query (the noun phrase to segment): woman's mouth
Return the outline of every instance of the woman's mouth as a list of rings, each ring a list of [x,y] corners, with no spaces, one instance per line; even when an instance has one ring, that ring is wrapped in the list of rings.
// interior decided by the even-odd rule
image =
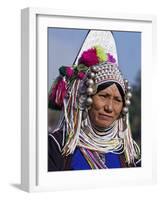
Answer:
[[[101,112],[98,117],[99,117],[99,119],[105,120],[109,120],[113,119],[113,116],[105,114],[101,114]]]

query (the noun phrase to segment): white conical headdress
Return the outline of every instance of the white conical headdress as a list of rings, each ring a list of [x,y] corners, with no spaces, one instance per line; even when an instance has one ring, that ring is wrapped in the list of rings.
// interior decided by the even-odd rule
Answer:
[[[78,61],[81,56],[82,53],[86,50],[91,48],[91,47],[99,45],[100,46],[104,48],[106,53],[109,53],[113,55],[113,56],[116,60],[116,64],[118,64],[117,51],[114,38],[112,32],[110,31],[94,30],[90,30],[80,50],[78,54],[74,64],[78,65]]]

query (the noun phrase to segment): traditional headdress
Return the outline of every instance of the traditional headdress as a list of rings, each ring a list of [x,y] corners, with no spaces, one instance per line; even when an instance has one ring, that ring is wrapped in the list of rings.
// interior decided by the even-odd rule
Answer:
[[[129,85],[127,80],[123,79],[123,76],[116,62],[116,58],[111,54],[106,52],[102,46],[96,45],[82,52],[78,60],[76,65],[70,66],[63,66],[59,68],[60,75],[53,84],[49,94],[49,107],[56,109],[63,109],[64,113],[64,117],[59,127],[66,131],[67,136],[65,145],[62,151],[63,154],[68,155],[73,153],[77,145],[81,147],[85,147],[91,149],[97,150],[103,152],[107,152],[114,151],[119,149],[123,146],[128,164],[134,163],[135,158],[137,158],[139,151],[138,147],[133,140],[131,134],[128,117],[128,107],[130,104],[131,92],[131,88]],[[113,133],[108,134],[101,142],[98,146],[91,142],[90,141],[91,137],[96,137],[92,135],[89,140],[88,138],[84,128],[86,123],[91,126],[88,116],[86,115],[92,103],[92,95],[96,94],[98,86],[107,82],[113,82],[118,83],[121,87],[124,94],[124,107],[121,114],[122,115],[115,125],[115,130],[111,129]],[[111,146],[111,138],[109,138],[109,134],[115,142]],[[90,129],[91,127],[87,127]]]

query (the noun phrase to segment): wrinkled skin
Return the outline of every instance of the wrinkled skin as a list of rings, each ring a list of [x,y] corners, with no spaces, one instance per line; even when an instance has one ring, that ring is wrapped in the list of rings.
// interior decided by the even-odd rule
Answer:
[[[121,112],[123,107],[123,100],[119,91],[116,85],[114,84],[112,84],[112,85],[102,90],[95,94],[92,98],[93,102],[90,110],[89,111],[89,115],[91,122],[95,127],[102,128],[106,128],[112,124],[115,120],[119,118]]]

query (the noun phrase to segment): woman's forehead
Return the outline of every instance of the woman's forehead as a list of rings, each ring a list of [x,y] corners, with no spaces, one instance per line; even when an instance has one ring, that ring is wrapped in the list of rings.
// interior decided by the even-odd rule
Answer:
[[[116,96],[121,96],[121,95],[116,84],[114,83],[110,84],[112,85],[106,87],[106,88],[99,91],[98,94],[101,93],[111,93],[115,95]]]

